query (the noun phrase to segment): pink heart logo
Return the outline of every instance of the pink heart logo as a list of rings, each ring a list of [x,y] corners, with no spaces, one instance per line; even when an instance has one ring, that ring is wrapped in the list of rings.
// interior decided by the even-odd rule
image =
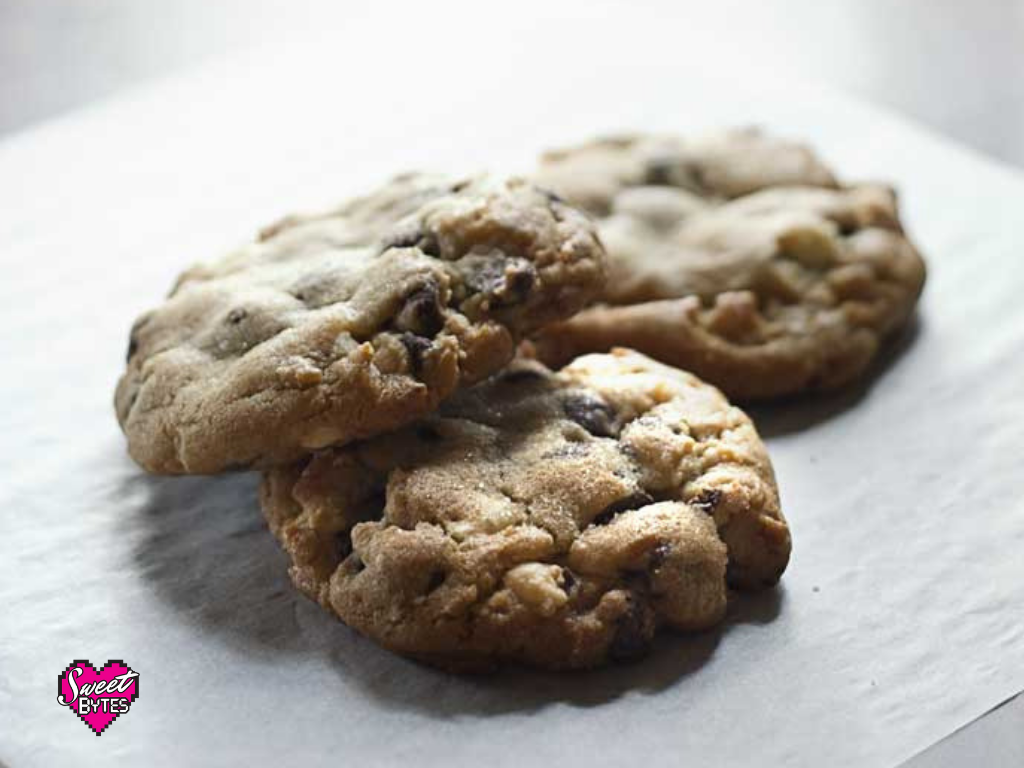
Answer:
[[[128,712],[130,704],[139,696],[139,675],[120,660],[109,660],[102,669],[96,670],[87,660],[74,660],[58,678],[58,703],[69,708],[99,736],[119,716]]]

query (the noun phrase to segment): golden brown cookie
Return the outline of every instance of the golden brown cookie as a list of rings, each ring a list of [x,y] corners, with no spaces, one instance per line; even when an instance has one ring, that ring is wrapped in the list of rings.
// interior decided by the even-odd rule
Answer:
[[[258,241],[213,264],[195,267],[182,275],[164,305],[141,316],[132,329],[126,371],[118,385],[114,404],[133,458],[147,470],[162,473],[209,473],[240,467],[263,467],[296,460],[309,451],[390,430],[429,412],[456,389],[494,372],[510,360],[519,338],[546,323],[567,317],[596,295],[604,280],[604,254],[587,217],[520,180],[504,181],[482,178],[457,183],[429,176],[402,175],[378,191],[319,216],[289,218],[264,231]]]
[[[770,461],[750,419],[701,380],[628,350],[585,356],[556,374],[535,362],[520,360],[490,379],[455,395],[435,414],[397,432],[321,452],[290,467],[267,471],[260,498],[271,529],[292,559],[292,581],[310,597],[389,649],[449,668],[476,669],[511,660],[551,668],[583,668],[643,653],[659,626],[698,631],[720,622],[726,610],[727,587],[754,588],[775,584],[788,563],[790,541]]]
[[[901,229],[893,190],[877,184],[841,185],[807,147],[751,131],[734,131],[699,140],[642,136],[597,141],[544,155],[535,180],[595,215],[609,258],[609,281],[599,304],[543,331],[535,344],[537,356],[555,367],[587,352],[625,345],[695,373],[737,399],[757,399],[839,387],[863,373],[885,340],[909,320],[923,285],[925,270],[920,257]]]

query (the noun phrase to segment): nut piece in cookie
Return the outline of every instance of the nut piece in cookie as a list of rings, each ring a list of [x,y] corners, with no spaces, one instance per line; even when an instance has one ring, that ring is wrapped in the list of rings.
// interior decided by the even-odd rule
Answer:
[[[548,668],[584,668],[643,654],[659,627],[698,631],[720,622],[726,610],[727,588],[756,588],[774,585],[787,565],[791,544],[768,454],[748,417],[700,379],[628,350],[584,357],[557,373],[525,360],[448,400],[438,413],[400,431],[320,452],[298,464],[266,472],[260,498],[271,529],[290,556],[293,583],[344,621],[390,649],[451,669],[480,669],[502,662],[521,662]]]
[[[885,340],[908,322],[923,286],[925,271],[920,257],[901,229],[893,190],[877,184],[841,185],[807,147],[747,130],[729,132],[699,140],[646,136],[601,140],[545,155],[536,174],[537,182],[594,214],[609,257],[609,279],[599,304],[542,331],[535,344],[538,357],[556,367],[585,352],[604,351],[616,345],[632,347],[669,364],[690,370],[737,399],[757,399],[838,387],[862,374]]]
[[[489,375],[510,361],[518,340],[546,323],[566,318],[596,295],[604,281],[604,253],[586,216],[522,181],[481,178],[456,183],[431,176],[401,176],[374,193],[319,216],[292,217],[264,230],[258,241],[214,263],[185,271],[164,304],[140,317],[130,333],[127,368],[118,385],[114,404],[132,456],[142,467],[157,473],[211,473],[231,468],[264,467],[296,460],[309,451],[394,429],[431,411],[457,388]]]

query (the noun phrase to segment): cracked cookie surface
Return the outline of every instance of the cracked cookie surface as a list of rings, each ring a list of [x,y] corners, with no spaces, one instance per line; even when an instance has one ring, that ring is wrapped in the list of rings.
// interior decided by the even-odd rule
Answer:
[[[286,463],[316,449],[393,429],[432,410],[452,392],[497,370],[512,358],[517,340],[546,322],[567,317],[595,296],[604,280],[604,253],[586,216],[522,181],[481,178],[458,182],[416,173],[398,177],[374,193],[322,215],[288,218],[263,231],[258,241],[215,263],[195,267],[182,274],[164,305],[139,317],[131,332],[126,371],[118,384],[114,405],[134,459],[147,470],[162,473],[210,473],[229,469]]]
[[[924,283],[925,265],[901,228],[894,191],[878,184],[842,185],[807,147],[746,129],[695,140],[648,136],[599,140],[543,156],[535,181],[595,215],[609,258],[609,281],[599,304],[543,331],[535,346],[540,359],[558,366],[581,354],[623,345],[692,371],[737,399],[756,399],[839,387],[863,373],[885,340],[909,320]]]
[[[643,654],[659,626],[698,631],[721,621],[726,609],[727,587],[754,588],[775,584],[788,563],[790,540],[769,458],[749,418],[716,390],[695,377],[628,350],[582,357],[556,374],[535,361],[515,360],[506,370],[446,401],[439,412],[399,431],[315,454],[299,463],[265,472],[260,501],[271,529],[291,558],[291,579],[306,594],[385,647],[443,667],[473,670],[507,660],[552,668],[582,668]]]

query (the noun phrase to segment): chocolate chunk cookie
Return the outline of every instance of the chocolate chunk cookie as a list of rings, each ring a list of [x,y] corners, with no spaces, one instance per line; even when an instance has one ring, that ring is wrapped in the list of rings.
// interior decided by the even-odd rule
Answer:
[[[808,148],[751,131],[735,131],[702,140],[648,137],[601,140],[543,156],[536,181],[596,215],[610,262],[609,280],[600,304],[544,331],[535,347],[540,358],[556,367],[580,354],[625,345],[694,372],[738,399],[756,399],[839,387],[863,373],[884,340],[908,321],[923,286],[925,271],[922,260],[901,229],[893,190],[876,184],[840,185]]]
[[[566,318],[595,296],[604,280],[604,253],[586,216],[524,182],[482,178],[454,183],[425,175],[408,175],[324,215],[289,218],[264,231],[258,241],[213,264],[195,267],[182,275],[164,305],[140,317],[131,331],[126,371],[118,385],[114,404],[133,458],[147,470],[162,473],[201,473],[290,462],[312,450],[393,429],[432,410],[458,387],[479,380],[509,362],[520,337],[553,320]]]
[[[271,529],[292,558],[291,577],[302,591],[387,648],[448,668],[480,669],[508,660],[552,668],[583,668],[642,654],[659,626],[696,631],[720,622],[726,609],[727,587],[754,588],[775,584],[787,565],[791,544],[768,454],[747,416],[697,377],[662,365],[636,352],[618,349],[609,354],[584,356],[556,374],[536,362],[519,360],[489,380],[455,394],[439,412],[397,432],[318,453],[290,467],[266,472],[260,498]]]

